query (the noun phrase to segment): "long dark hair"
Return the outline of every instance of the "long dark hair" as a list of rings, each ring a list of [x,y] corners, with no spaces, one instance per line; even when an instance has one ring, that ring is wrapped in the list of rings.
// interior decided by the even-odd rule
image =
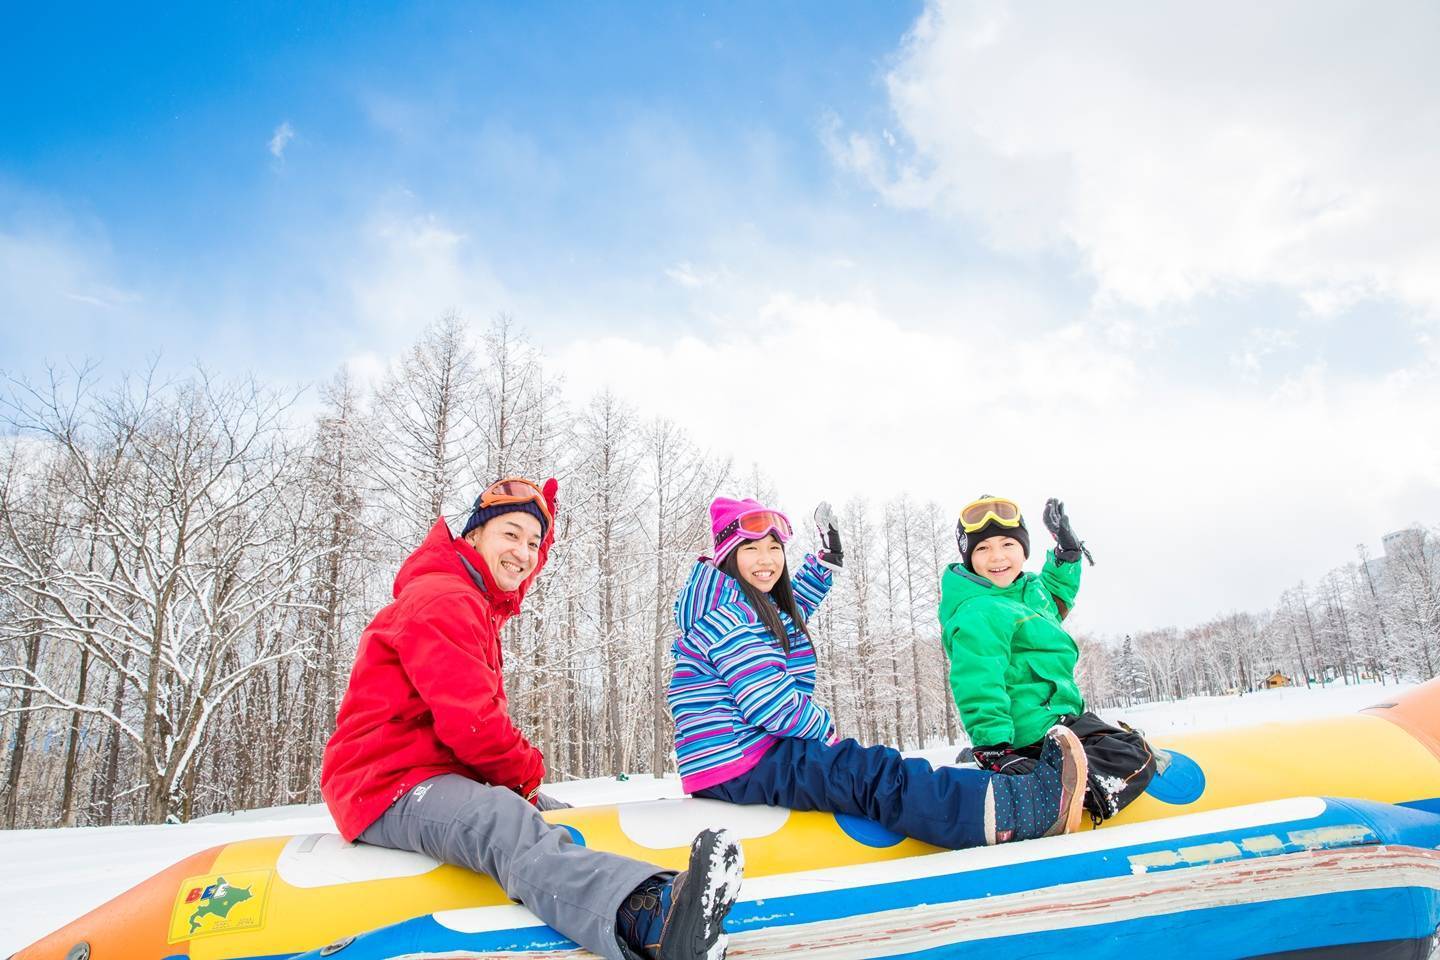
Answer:
[[[738,568],[738,545],[718,564],[718,569],[732,578],[737,582],[744,596],[767,629],[776,637],[787,656],[790,650],[788,634],[779,616],[780,611],[785,612],[807,638],[813,642],[804,618],[795,600],[794,593],[788,570],[788,559],[783,566],[774,585],[768,593],[753,586],[742,577]]]

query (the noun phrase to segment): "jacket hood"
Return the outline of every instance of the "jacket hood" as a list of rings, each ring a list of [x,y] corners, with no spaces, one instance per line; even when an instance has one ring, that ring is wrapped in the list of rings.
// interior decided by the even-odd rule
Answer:
[[[972,573],[961,564],[954,563],[947,566],[942,579],[940,614],[942,621],[947,621],[957,608],[967,601],[980,597],[1005,597],[1021,601],[1028,578],[1034,575],[1024,571],[1009,586],[1002,588],[982,576]]]
[[[725,606],[738,605],[749,609],[737,582],[731,577],[721,571],[708,560],[702,559],[696,562],[686,583],[678,595],[674,609],[676,622],[682,634],[688,634],[697,623],[711,612]]]
[[[440,573],[458,577],[479,589],[494,608],[509,616],[517,611],[525,589],[533,579],[539,568],[516,591],[501,591],[495,583],[486,563],[467,541],[453,536],[444,520],[439,518],[416,550],[403,562],[395,578],[392,594],[397,600],[404,589],[420,577],[430,574]],[[479,583],[472,572],[479,575]]]

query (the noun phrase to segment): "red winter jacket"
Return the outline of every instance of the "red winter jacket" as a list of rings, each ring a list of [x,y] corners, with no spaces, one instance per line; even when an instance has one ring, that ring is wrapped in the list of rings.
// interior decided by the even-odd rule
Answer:
[[[417,550],[404,561],[393,584],[394,602],[383,608],[360,637],[357,658],[322,762],[321,791],[343,837],[353,841],[411,787],[431,777],[449,772],[529,794],[544,778],[543,756],[511,723],[503,683],[499,627],[518,610],[524,594],[545,563],[553,537],[553,525],[542,541],[536,568],[515,592],[500,592],[480,555],[463,539],[452,537],[446,523],[440,519]],[[484,587],[473,578],[465,563],[477,573]]]

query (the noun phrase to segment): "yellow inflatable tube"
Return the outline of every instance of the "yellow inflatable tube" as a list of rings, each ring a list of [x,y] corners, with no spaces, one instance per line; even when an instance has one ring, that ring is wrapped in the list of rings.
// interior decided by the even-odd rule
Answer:
[[[242,960],[287,957],[363,931],[440,911],[508,902],[489,879],[412,854],[346,843],[329,834],[262,839],[228,844],[191,856],[19,953],[14,960]],[[1169,737],[1161,742],[1169,763],[1148,792],[1105,827],[1298,796],[1338,796],[1406,804],[1440,812],[1440,680],[1434,680],[1389,703],[1350,716]],[[934,847],[890,834],[863,820],[763,807],[738,807],[705,800],[675,800],[558,811],[546,818],[565,825],[585,844],[679,869],[684,865],[690,839],[701,827],[724,824],[744,839],[748,879],[934,853]]]
[[[1379,704],[1357,714],[1166,737],[1159,746],[1171,756],[1171,764],[1150,790],[1104,826],[1110,826],[1300,795],[1348,797],[1395,803],[1413,803],[1440,799],[1440,682],[1437,678],[1396,700]]]

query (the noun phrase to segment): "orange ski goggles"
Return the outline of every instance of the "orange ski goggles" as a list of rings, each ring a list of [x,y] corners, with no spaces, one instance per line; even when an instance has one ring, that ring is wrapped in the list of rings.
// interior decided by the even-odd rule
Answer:
[[[477,508],[487,508],[493,506],[534,502],[545,517],[548,525],[553,525],[554,521],[541,489],[534,483],[526,479],[513,477],[499,480],[487,488],[481,493],[477,502]]]
[[[793,529],[787,517],[778,511],[767,509],[760,509],[745,514],[733,521],[715,535],[716,544],[722,554],[726,545],[736,538],[752,540],[761,539],[773,533],[781,543],[786,543],[793,535]]]
[[[964,507],[960,514],[960,524],[963,531],[969,533],[979,530],[992,521],[1003,527],[1018,528],[1021,524],[1021,512],[1019,506],[1013,501],[1005,498],[985,497],[972,502]]]

